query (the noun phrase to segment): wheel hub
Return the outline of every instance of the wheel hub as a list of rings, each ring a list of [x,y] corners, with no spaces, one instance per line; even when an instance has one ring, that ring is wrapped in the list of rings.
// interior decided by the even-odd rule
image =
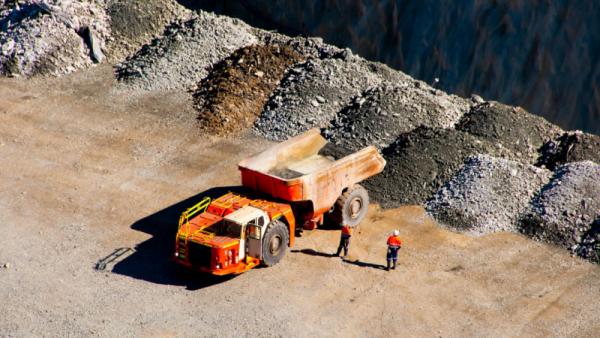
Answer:
[[[362,209],[362,200],[359,198],[355,198],[351,201],[350,206],[350,217],[354,219],[358,217]]]
[[[269,249],[271,254],[276,254],[279,250],[281,246],[281,243],[282,241],[280,236],[274,236],[271,240],[269,244]]]

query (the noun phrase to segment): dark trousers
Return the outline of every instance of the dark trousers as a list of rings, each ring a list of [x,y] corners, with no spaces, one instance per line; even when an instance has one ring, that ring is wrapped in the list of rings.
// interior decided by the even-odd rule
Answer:
[[[343,248],[344,252],[344,256],[347,256],[348,252],[349,244],[350,240],[350,236],[346,235],[342,235],[340,238],[340,242],[338,247],[336,255],[339,256]]]
[[[400,248],[401,247],[393,246],[388,246],[387,257],[387,266],[389,270],[390,264],[393,260],[393,268],[397,267],[396,266],[398,252]]]

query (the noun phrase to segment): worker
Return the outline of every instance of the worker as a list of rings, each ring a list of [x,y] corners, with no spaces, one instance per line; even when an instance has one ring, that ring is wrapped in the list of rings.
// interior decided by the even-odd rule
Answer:
[[[388,237],[387,242],[388,247],[387,254],[387,266],[386,270],[389,271],[391,262],[393,261],[392,269],[396,268],[398,250],[400,249],[402,244],[401,240],[399,236],[399,230],[394,230],[392,234]]]
[[[339,256],[343,248],[344,252],[344,253],[343,257],[347,256],[349,246],[350,238],[352,235],[352,229],[347,225],[342,224],[341,234],[340,241],[337,251],[336,256]]]

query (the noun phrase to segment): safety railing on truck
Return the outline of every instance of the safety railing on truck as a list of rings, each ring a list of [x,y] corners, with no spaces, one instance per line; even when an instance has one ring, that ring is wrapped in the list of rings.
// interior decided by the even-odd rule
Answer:
[[[207,209],[211,202],[211,197],[206,197],[200,201],[200,202],[189,208],[182,213],[180,217],[178,226],[178,230],[180,230],[182,226],[186,226],[187,229],[185,234],[189,233],[189,219],[194,217],[197,214],[203,212]]]

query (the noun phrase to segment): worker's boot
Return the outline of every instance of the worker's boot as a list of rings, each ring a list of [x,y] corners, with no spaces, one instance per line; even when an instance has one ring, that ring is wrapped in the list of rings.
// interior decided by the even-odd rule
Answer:
[[[386,271],[389,271],[390,269],[390,262],[388,259],[387,264]]]
[[[392,269],[395,270],[396,268],[396,262],[394,259],[393,264],[393,265]]]

